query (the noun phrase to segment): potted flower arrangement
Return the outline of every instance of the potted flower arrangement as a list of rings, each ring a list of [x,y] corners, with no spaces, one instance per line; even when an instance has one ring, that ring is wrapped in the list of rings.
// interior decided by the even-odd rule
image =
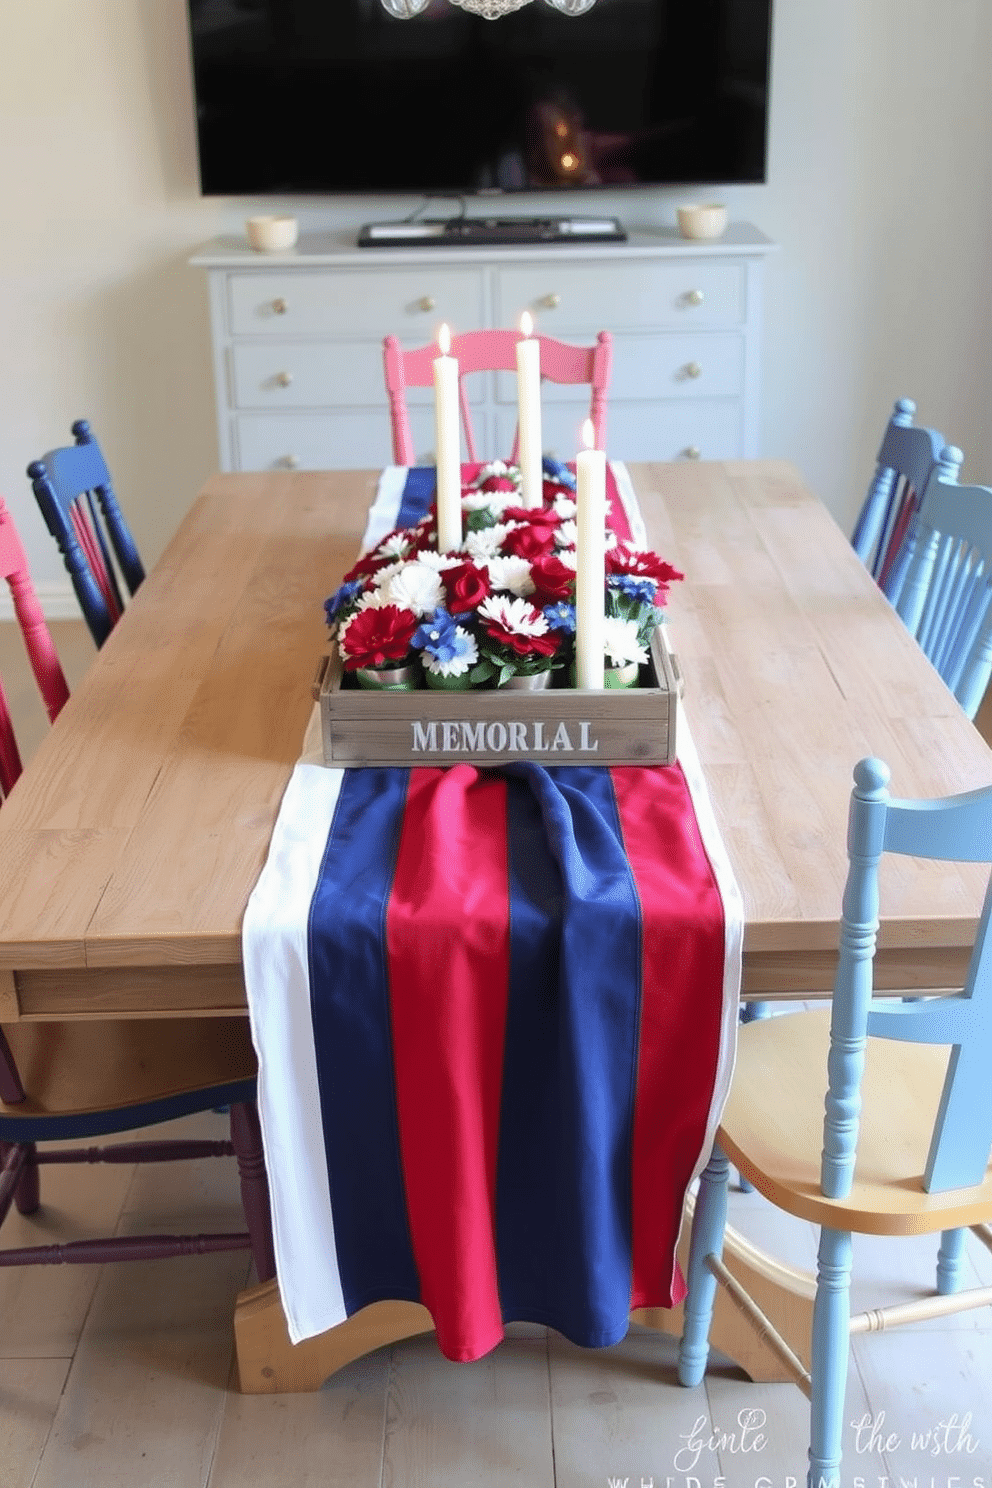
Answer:
[[[498,462],[485,467],[463,491],[463,541],[457,552],[437,553],[434,512],[412,526],[391,532],[357,562],[324,607],[345,671],[359,686],[406,690],[421,686],[451,690],[481,687],[545,687],[560,673],[567,678],[574,654],[576,543],[574,477],[565,467],[553,467],[544,489],[544,506],[530,509],[520,505],[518,470]],[[636,685],[640,665],[647,661],[650,636],[660,619],[669,583],[683,576],[657,555],[614,539],[606,554],[606,656],[610,686]]]

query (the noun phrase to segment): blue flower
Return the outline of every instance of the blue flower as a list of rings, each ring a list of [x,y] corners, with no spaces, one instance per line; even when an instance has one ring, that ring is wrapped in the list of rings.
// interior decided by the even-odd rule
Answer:
[[[342,609],[346,607],[350,601],[362,592],[364,586],[361,580],[354,580],[343,583],[332,596],[325,601],[325,613],[328,625],[332,624]]]
[[[543,473],[553,482],[574,490],[576,486],[576,477],[565,464],[549,456],[544,456],[542,460]]]
[[[438,609],[419,626],[414,634],[412,642],[414,647],[424,651],[438,662],[450,662],[462,653],[461,638],[458,633],[455,619],[445,609]]]
[[[654,600],[657,586],[653,580],[625,573],[609,577],[609,585],[619,590],[629,597],[641,602],[650,604]]]
[[[570,633],[574,633],[576,629],[575,607],[565,602],[559,602],[544,607],[542,612],[548,624],[551,629]]]

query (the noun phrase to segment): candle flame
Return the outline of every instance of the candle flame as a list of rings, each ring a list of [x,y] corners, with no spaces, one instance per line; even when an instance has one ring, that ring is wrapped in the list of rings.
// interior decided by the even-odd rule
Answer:
[[[442,355],[446,356],[450,353],[451,341],[451,337],[449,328],[447,324],[443,323],[440,328],[438,334],[438,344]]]
[[[585,449],[591,449],[595,448],[595,431],[592,419],[587,418],[582,425],[582,438]]]
[[[528,338],[532,336],[533,332],[533,319],[528,311],[524,311],[521,316],[520,321],[520,332],[524,338]]]

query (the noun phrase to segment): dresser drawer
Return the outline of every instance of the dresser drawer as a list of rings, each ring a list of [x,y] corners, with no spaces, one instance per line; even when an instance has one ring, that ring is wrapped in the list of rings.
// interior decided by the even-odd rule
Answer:
[[[247,413],[237,416],[232,433],[239,470],[371,468],[377,469],[393,462],[389,416],[384,406],[382,411],[363,409],[317,413]],[[425,460],[433,451],[436,440],[433,407],[410,409],[410,426],[418,461]],[[477,427],[477,436],[484,430]]]
[[[607,409],[606,446],[608,456],[623,461],[738,458],[743,454],[743,409],[739,400],[725,399],[689,401],[622,403]],[[588,402],[558,403],[546,407],[542,420],[542,443],[545,451],[565,460],[572,460],[581,445],[581,426],[588,413]],[[504,459],[511,449],[517,420],[510,408],[497,411],[496,446]]]
[[[447,269],[426,265],[422,269],[369,271],[344,269],[334,272],[293,270],[229,274],[227,281],[227,308],[232,335],[334,336],[378,339],[392,333],[413,345],[423,345],[435,337],[440,323],[447,321],[454,332],[483,325],[484,287],[482,271]]]
[[[744,338],[740,332],[705,332],[683,335],[665,333],[654,337],[622,335],[614,336],[614,354],[610,384],[607,395],[608,407],[617,401],[653,398],[696,398],[706,396],[738,396],[743,392],[744,369]],[[544,381],[541,390],[542,404],[576,400],[577,387]],[[513,374],[499,373],[497,384],[497,400],[501,403],[515,403],[517,398],[516,379]]]
[[[381,406],[383,419],[389,421],[381,345],[367,342],[299,342],[294,341],[236,342],[230,350],[234,406],[244,409],[294,409],[336,407]],[[484,399],[489,373],[478,373],[465,378],[470,404],[479,404]],[[434,407],[433,388],[408,388],[406,394],[407,409],[419,405]]]
[[[505,267],[495,271],[495,312],[497,325],[514,326],[525,308],[534,315],[537,331],[566,340],[576,339],[575,333],[662,328],[690,329],[702,326],[733,326],[744,321],[746,304],[745,266],[740,262],[646,262],[570,264],[550,261],[544,266]]]

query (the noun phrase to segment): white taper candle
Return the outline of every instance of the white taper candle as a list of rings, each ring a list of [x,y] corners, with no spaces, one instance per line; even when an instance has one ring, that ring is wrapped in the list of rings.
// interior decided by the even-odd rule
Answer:
[[[458,548],[462,540],[458,361],[450,355],[450,333],[447,325],[442,325],[437,337],[441,355],[433,361],[435,400],[437,487],[438,551],[443,552]]]
[[[516,346],[518,408],[518,457],[522,480],[522,503],[527,508],[541,507],[543,499],[542,442],[540,376],[540,343],[533,335],[533,320],[526,310],[521,316],[520,327],[522,338]]]
[[[605,493],[605,452],[591,448],[595,437],[591,420],[585,420],[582,437],[587,447],[578,453],[576,463],[577,482],[576,499],[576,683],[578,688],[602,690],[604,685],[605,549],[606,498]]]

